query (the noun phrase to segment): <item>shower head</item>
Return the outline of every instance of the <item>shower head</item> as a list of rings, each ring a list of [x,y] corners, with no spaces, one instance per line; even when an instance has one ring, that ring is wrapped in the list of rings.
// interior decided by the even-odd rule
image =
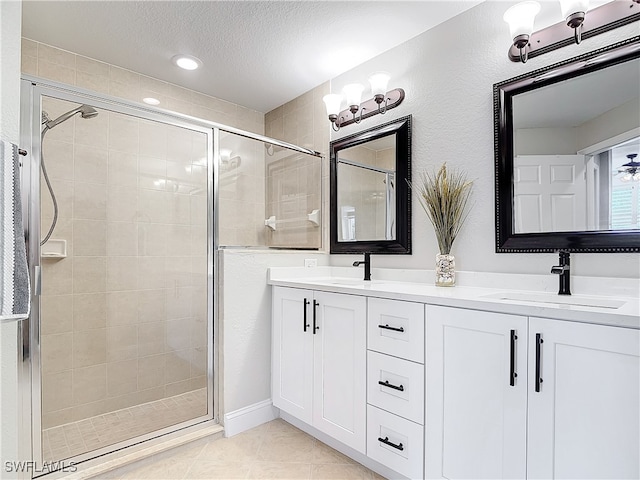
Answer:
[[[94,108],[87,105],[81,105],[81,106],[66,113],[65,113],[54,120],[47,120],[45,123],[45,118],[48,119],[48,115],[44,111],[42,116],[43,122],[48,129],[52,129],[59,124],[67,120],[77,113],[80,113],[82,118],[92,118],[98,115],[98,112]]]

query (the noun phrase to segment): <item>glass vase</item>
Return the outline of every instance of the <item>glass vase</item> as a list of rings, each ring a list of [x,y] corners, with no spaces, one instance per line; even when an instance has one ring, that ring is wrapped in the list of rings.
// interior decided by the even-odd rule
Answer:
[[[436,264],[435,269],[436,275],[435,286],[455,286],[455,256],[450,254],[436,254]]]

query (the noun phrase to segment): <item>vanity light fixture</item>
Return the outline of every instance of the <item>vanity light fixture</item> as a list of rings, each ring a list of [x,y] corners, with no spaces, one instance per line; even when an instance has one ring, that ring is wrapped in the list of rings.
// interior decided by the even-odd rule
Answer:
[[[183,69],[188,70],[194,70],[202,66],[202,61],[196,57],[188,55],[181,54],[173,56],[171,60],[174,64]]]
[[[514,5],[506,11],[503,18],[509,25],[513,43],[508,52],[508,56],[511,61],[524,63],[530,58],[573,44],[579,44],[583,38],[588,38],[614,29],[633,22],[640,20],[640,0],[615,0],[604,4],[592,10],[588,10],[590,0],[559,0],[564,20],[538,31],[533,32],[533,25],[534,19],[540,9],[540,5],[533,1],[527,1]]]
[[[528,57],[526,48],[529,44],[530,37],[533,31],[534,20],[541,8],[539,3],[534,1],[526,1],[517,4],[511,7],[504,13],[503,17],[504,21],[508,23],[510,31],[510,35],[513,40],[513,46],[518,49],[519,54],[518,57],[522,63],[526,63]]]
[[[581,44],[582,35],[581,37],[582,27],[589,4],[589,0],[560,0],[562,15],[565,19],[567,26],[574,30],[574,39],[576,44]]]
[[[619,173],[623,173],[622,177],[619,178],[623,182],[636,181],[640,181],[640,162],[634,161],[638,154],[629,154],[625,156],[629,159],[629,162],[622,165],[618,171]]]
[[[376,72],[369,79],[373,97],[361,103],[361,99],[364,88],[361,84],[354,83],[346,85],[343,90],[348,108],[341,111],[342,96],[338,94],[328,94],[323,97],[328,117],[333,130],[337,132],[342,127],[354,123],[358,124],[365,118],[378,114],[385,114],[387,110],[396,107],[403,101],[405,94],[403,89],[399,88],[387,91],[390,76],[385,72]]]

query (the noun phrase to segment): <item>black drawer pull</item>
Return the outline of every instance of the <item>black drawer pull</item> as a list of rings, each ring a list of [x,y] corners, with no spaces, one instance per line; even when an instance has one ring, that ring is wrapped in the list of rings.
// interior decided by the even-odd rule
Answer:
[[[404,332],[404,328],[402,327],[392,327],[387,324],[385,325],[378,325],[379,328],[389,330],[395,331],[403,333]]]
[[[389,441],[388,437],[383,438],[380,437],[379,436],[378,441],[383,443],[394,448],[399,450],[402,451],[404,450],[403,444],[402,443],[398,444],[397,445]]]
[[[398,386],[391,384],[387,381],[379,381],[378,384],[386,387],[401,391],[404,391],[404,389],[403,385]]]

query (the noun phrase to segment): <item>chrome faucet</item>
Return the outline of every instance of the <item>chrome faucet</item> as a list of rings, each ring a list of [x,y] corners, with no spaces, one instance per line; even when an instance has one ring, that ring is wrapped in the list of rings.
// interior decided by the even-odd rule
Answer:
[[[371,279],[371,263],[370,259],[371,253],[365,251],[364,256],[364,261],[355,261],[352,266],[359,266],[363,264],[364,264],[364,281],[370,281]]]
[[[570,288],[570,253],[566,251],[559,251],[559,265],[551,267],[551,273],[559,275],[559,295],[571,295]]]

